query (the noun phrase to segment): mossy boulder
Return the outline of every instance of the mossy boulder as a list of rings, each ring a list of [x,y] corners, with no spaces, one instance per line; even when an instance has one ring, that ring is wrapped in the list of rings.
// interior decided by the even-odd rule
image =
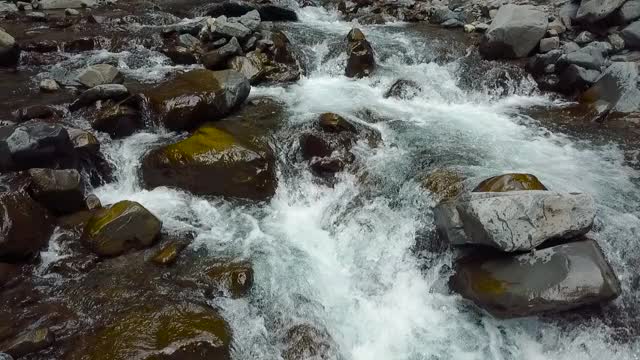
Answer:
[[[164,306],[148,305],[132,308],[94,334],[87,336],[73,352],[66,357],[70,360],[127,360],[131,359],[154,360],[230,360],[229,348],[231,340],[231,333],[226,322],[214,311],[199,305],[191,304],[173,304]]]
[[[422,180],[423,187],[431,192],[440,201],[451,199],[459,195],[464,190],[463,181],[464,179],[461,173],[453,169],[439,168],[433,171]]]
[[[347,36],[347,53],[348,59],[345,71],[345,76],[352,78],[359,78],[369,76],[375,69],[376,65],[373,48],[364,35],[358,28],[353,28]]]
[[[222,293],[233,298],[239,298],[247,295],[253,284],[253,270],[250,264],[245,262],[240,263],[224,263],[216,265],[207,270],[207,276],[214,281],[217,289]]]
[[[4,259],[12,262],[18,261],[37,253],[42,247],[46,245],[53,230],[53,220],[47,210],[29,196],[25,191],[19,190],[0,193],[0,259]]]
[[[534,190],[548,190],[539,180],[536,176],[530,174],[516,173],[509,173],[489,178],[481,182],[472,192],[506,192],[511,191]]]
[[[178,187],[200,195],[218,195],[260,200],[267,199],[273,195],[276,187],[275,168],[275,159],[270,148],[256,138],[232,133],[209,123],[201,127],[189,137],[181,141],[153,150],[143,159],[142,170],[143,181],[148,189],[160,186]]]
[[[319,127],[324,131],[332,133],[339,133],[344,131],[349,132],[356,133],[357,131],[356,127],[350,122],[343,117],[337,114],[333,113],[324,113],[320,115],[318,121]]]
[[[213,71],[202,69],[197,69],[180,75],[152,89],[145,91],[140,95],[144,104],[151,112],[157,123],[172,131],[187,130],[196,128],[204,122],[217,120],[223,118],[241,105],[248,96],[251,88],[248,80],[241,74],[233,70]]]
[[[85,226],[82,238],[85,244],[100,256],[117,256],[131,249],[140,249],[152,245],[160,233],[162,222],[139,203],[131,201],[122,201],[108,207],[96,210]]]
[[[173,264],[176,260],[181,251],[185,248],[187,244],[182,242],[174,241],[170,241],[161,247],[157,253],[152,257],[151,261],[158,265],[165,265],[165,266]]]

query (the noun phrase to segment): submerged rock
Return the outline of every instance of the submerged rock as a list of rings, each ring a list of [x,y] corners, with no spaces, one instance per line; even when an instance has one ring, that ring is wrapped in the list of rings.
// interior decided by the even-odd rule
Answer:
[[[384,97],[386,98],[395,97],[393,98],[405,99],[409,100],[417,96],[422,90],[419,84],[414,81],[410,80],[404,80],[402,79],[395,82],[386,93]]]
[[[347,36],[347,53],[348,59],[345,72],[346,77],[356,77],[358,78],[368,76],[372,73],[375,68],[375,61],[373,49],[370,44],[366,39],[363,33],[358,28],[353,28]]]
[[[490,26],[485,33],[481,42],[479,50],[481,55],[485,58],[489,59],[512,58],[519,58],[526,57],[539,43],[544,36],[546,32],[548,24],[547,15],[543,12],[532,6],[528,5],[518,5],[508,4],[500,7]]]
[[[155,88],[146,91],[141,94],[143,99],[155,116],[157,122],[170,130],[185,130],[192,129],[207,121],[214,121],[222,118],[240,106],[248,96],[251,88],[248,80],[237,72],[232,70],[214,71],[200,69],[181,74]]]
[[[481,182],[472,192],[504,192],[511,191],[534,190],[548,190],[539,180],[536,176],[530,174],[514,173],[505,174],[489,178]]]
[[[249,263],[225,263],[214,266],[207,270],[207,276],[214,281],[218,290],[233,298],[237,298],[246,296],[250,290],[253,284],[253,269]]]
[[[13,36],[4,31],[0,27],[0,67],[15,67],[18,65],[21,51],[19,46],[15,40]]]
[[[464,179],[461,173],[455,170],[443,168],[439,168],[434,170],[422,180],[423,187],[433,193],[438,200],[446,200],[454,198],[460,194],[464,190],[463,181]]]
[[[53,229],[53,221],[48,212],[39,204],[35,201],[24,191],[11,191],[0,193],[0,259],[15,261],[21,260],[38,252],[48,241]]]
[[[159,265],[169,265],[173,264],[176,260],[181,251],[186,247],[186,243],[175,241],[171,241],[166,244],[152,257],[151,261]]]
[[[56,214],[67,214],[79,211],[85,209],[86,205],[84,199],[84,188],[81,177],[78,171],[74,169],[66,170],[38,169],[30,169],[28,172],[31,179],[29,190],[34,199]]]
[[[9,345],[4,351],[15,358],[20,358],[48,347],[53,344],[54,340],[55,340],[53,332],[46,328],[41,328],[28,332],[20,336]]]
[[[613,300],[621,294],[620,283],[597,244],[591,239],[552,247],[530,253],[514,256],[505,256],[487,259],[463,259],[457,263],[455,275],[450,279],[451,287],[455,291],[497,317],[506,318],[536,315],[542,313],[564,311],[585,305],[602,303]]]
[[[595,216],[595,203],[589,195],[573,193],[565,194],[548,191],[510,191],[505,193],[493,192],[483,193],[473,192],[460,196],[454,200],[442,203],[436,207],[434,211],[438,230],[454,245],[476,244],[490,246],[506,252],[532,250],[551,238],[562,238],[566,239],[585,234],[591,229]]]
[[[213,124],[205,124],[185,140],[153,150],[145,156],[142,165],[142,178],[147,188],[154,188],[160,186],[171,186],[181,188],[198,195],[217,195],[262,200],[268,199],[274,194],[276,186],[274,155],[269,147],[253,137],[244,137],[218,128]]]
[[[139,203],[131,201],[123,201],[96,211],[86,225],[82,238],[83,242],[97,254],[101,256],[117,256],[131,249],[140,249],[150,246],[158,238],[163,223]]]
[[[23,170],[31,168],[74,168],[77,161],[73,145],[66,129],[57,124],[51,124],[32,120],[18,125],[0,127],[0,171],[15,170]]]
[[[350,122],[341,116],[337,114],[333,113],[324,113],[320,115],[318,122],[319,127],[324,131],[332,133],[349,132],[356,133],[357,131],[356,127]]]
[[[225,321],[213,310],[194,304],[173,304],[160,307],[150,304],[131,308],[102,328],[95,334],[85,335],[86,340],[80,343],[69,355],[70,360],[90,359],[95,360],[155,359],[170,360],[230,360],[231,331]]]
[[[328,333],[320,330],[308,324],[302,324],[291,327],[287,332],[284,341],[286,347],[281,356],[286,360],[326,359],[331,359],[333,342]]]

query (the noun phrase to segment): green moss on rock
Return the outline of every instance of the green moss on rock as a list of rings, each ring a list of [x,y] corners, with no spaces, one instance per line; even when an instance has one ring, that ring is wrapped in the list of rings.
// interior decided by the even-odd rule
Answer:
[[[484,180],[472,192],[505,192],[510,191],[533,190],[548,190],[539,180],[536,176],[530,174],[516,173],[510,173],[497,176]]]

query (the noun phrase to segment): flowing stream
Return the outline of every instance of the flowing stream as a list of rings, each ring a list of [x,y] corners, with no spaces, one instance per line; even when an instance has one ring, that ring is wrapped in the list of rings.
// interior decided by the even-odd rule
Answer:
[[[499,94],[486,86],[461,86],[460,77],[466,52],[463,45],[457,58],[441,60],[437,55],[455,45],[428,37],[428,33],[405,24],[361,27],[377,53],[378,69],[372,77],[356,80],[343,77],[346,54],[335,50],[352,26],[326,10],[310,7],[299,10],[300,23],[286,25],[285,32],[300,47],[307,60],[307,74],[297,83],[286,86],[253,87],[251,98],[269,96],[285,104],[284,125],[272,140],[279,156],[277,193],[269,202],[260,204],[242,203],[221,199],[209,200],[166,188],[144,191],[139,184],[138,172],[141,156],[158,142],[177,136],[169,133],[145,132],[103,145],[105,153],[117,165],[116,182],[94,190],[104,204],[124,199],[137,200],[163,220],[165,229],[196,232],[193,246],[213,255],[252,260],[256,281],[248,299],[211,299],[234,329],[234,359],[279,359],[283,346],[278,324],[309,324],[328,333],[333,342],[331,358],[349,360],[454,360],[640,359],[640,340],[616,337],[625,330],[596,316],[579,319],[535,318],[499,321],[477,310],[447,288],[454,253],[434,245],[432,210],[436,200],[420,186],[420,178],[436,167],[451,166],[471,177],[486,177],[505,172],[533,172],[552,190],[592,193],[598,205],[597,224],[592,235],[599,241],[623,283],[624,295],[604,310],[603,318],[616,317],[623,326],[640,300],[637,293],[640,226],[638,172],[625,164],[622,150],[614,144],[596,145],[586,140],[548,131],[526,113],[531,106],[556,107],[564,105],[534,91],[533,82],[509,80],[510,90]],[[341,173],[332,187],[316,179],[302,161],[294,161],[297,145],[292,129],[311,124],[321,112],[336,112],[350,119],[379,129],[384,143],[375,149],[362,142],[353,149],[362,164],[357,171]],[[409,100],[384,98],[384,93],[397,79],[412,79],[423,87],[417,98]],[[491,74],[477,73],[475,78],[479,84]],[[154,74],[153,63],[145,74]]]

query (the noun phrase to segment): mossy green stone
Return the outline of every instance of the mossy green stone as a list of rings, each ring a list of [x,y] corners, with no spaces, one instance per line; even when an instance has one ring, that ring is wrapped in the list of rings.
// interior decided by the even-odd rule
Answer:
[[[516,173],[510,173],[497,176],[482,181],[472,192],[506,192],[511,191],[534,190],[548,190],[539,180],[536,176],[530,174]]]

